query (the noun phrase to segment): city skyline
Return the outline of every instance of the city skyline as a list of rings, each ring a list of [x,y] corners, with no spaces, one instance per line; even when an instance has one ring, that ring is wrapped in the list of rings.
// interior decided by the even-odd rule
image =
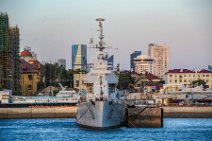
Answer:
[[[43,1],[39,0],[34,1],[32,0],[27,1],[25,0],[16,1],[8,0],[0,0],[0,6],[1,12],[6,12],[9,17],[11,26],[17,24],[20,30],[20,47],[22,51],[26,46],[30,46],[38,55],[38,60],[47,62],[54,61],[62,57],[67,60],[67,68],[71,68],[71,50],[70,46],[74,44],[89,44],[90,37],[94,37],[94,41],[97,41],[96,23],[95,19],[99,17],[107,19],[103,24],[104,28],[105,40],[110,46],[120,49],[111,51],[114,55],[115,64],[120,63],[122,69],[130,69],[130,53],[136,50],[141,50],[143,54],[148,54],[148,44],[153,43],[159,44],[164,43],[170,47],[170,69],[175,68],[186,68],[190,69],[197,68],[202,68],[206,69],[208,65],[211,65],[212,43],[211,36],[212,38],[212,21],[211,17],[212,11],[210,8],[212,6],[212,2],[208,0],[201,1],[195,0],[177,0],[169,1],[163,0],[153,1],[149,0],[137,1],[123,0],[111,1],[96,1],[98,0],[84,1],[80,0],[76,1],[53,1],[47,0]],[[90,61],[93,51],[88,49],[88,61]]]

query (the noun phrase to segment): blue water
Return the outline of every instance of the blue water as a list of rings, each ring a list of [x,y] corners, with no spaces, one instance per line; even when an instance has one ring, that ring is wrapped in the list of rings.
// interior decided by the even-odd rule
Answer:
[[[23,140],[30,141],[81,141],[79,140],[88,141],[98,141],[102,140],[107,141],[119,141],[117,140],[126,141],[141,141],[145,140],[150,141],[165,141],[163,140],[172,141],[178,141],[182,140],[189,141],[212,141],[212,118],[208,119],[188,118],[177,118],[173,119],[169,118],[164,120],[164,128],[122,128],[114,129],[103,131],[97,131],[79,128],[76,124],[75,119],[26,119],[4,120],[0,120],[0,141],[25,141]]]

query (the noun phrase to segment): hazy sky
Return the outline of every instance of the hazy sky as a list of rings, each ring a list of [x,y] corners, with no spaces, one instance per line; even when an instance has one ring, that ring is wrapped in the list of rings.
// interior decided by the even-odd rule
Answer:
[[[177,68],[186,68],[190,69],[197,68],[207,68],[207,65],[212,65],[212,0],[0,0],[0,11],[8,13],[11,26],[16,24],[20,27],[21,51],[26,46],[30,46],[38,55],[38,60],[43,61],[53,62],[60,58],[67,58],[67,67],[71,68],[71,45],[78,43],[89,44],[90,37],[94,37],[96,42],[97,32],[98,23],[94,20],[99,17],[105,18],[104,27],[105,39],[106,43],[119,50],[108,51],[115,54],[116,63],[119,62],[122,69],[129,69],[130,63],[130,53],[136,50],[141,50],[143,54],[147,54],[148,46],[149,43],[164,43],[170,46],[170,69]],[[88,53],[93,54],[93,52],[89,49]],[[87,60],[91,60],[91,54]]]

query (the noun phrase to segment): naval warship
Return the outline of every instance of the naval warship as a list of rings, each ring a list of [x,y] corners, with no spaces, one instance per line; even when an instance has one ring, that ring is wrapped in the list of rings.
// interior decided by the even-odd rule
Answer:
[[[81,127],[95,129],[107,129],[112,128],[119,127],[124,119],[125,111],[125,107],[121,103],[117,94],[116,86],[118,82],[118,78],[111,68],[109,67],[106,58],[105,48],[109,48],[103,40],[104,39],[102,22],[106,20],[100,18],[96,19],[99,25],[99,29],[97,30],[99,33],[99,41],[94,47],[97,51],[97,61],[93,63],[93,66],[88,73],[84,76],[83,83],[86,84],[91,84],[91,91],[83,90],[78,91],[78,101],[77,120],[77,125]]]

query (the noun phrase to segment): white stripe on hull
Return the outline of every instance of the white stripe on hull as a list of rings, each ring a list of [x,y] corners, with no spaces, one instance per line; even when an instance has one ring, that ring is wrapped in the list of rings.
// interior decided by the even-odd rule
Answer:
[[[121,122],[123,121],[125,108],[119,103],[112,102],[106,101],[96,101],[92,104],[91,102],[83,102],[78,104],[77,120],[77,124],[78,124],[84,127],[97,128],[97,129],[106,128],[111,128],[115,127],[120,126]]]

